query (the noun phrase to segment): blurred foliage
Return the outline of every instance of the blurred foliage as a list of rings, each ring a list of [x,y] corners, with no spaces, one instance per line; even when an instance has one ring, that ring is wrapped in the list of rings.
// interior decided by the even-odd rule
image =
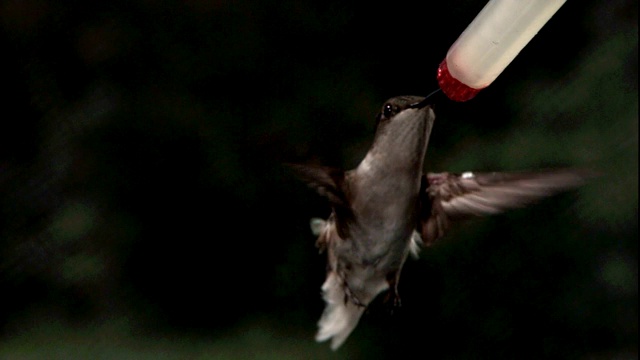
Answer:
[[[151,358],[181,359],[396,358],[417,354],[432,358],[637,358],[638,316],[638,78],[637,1],[568,1],[492,86],[467,103],[440,102],[425,165],[427,171],[510,170],[565,166],[592,167],[603,174],[584,188],[507,215],[471,221],[406,265],[400,287],[404,307],[390,316],[383,304],[374,303],[346,344],[336,353],[313,341],[314,327],[323,305],[318,292],[326,269],[324,257],[317,254],[307,223],[312,216],[328,216],[328,204],[283,170],[281,162],[305,162],[353,168],[364,155],[372,139],[375,114],[386,98],[402,94],[425,94],[436,88],[435,71],[450,45],[484,5],[484,1],[355,4],[339,2],[110,1],[0,0],[2,115],[0,131],[0,357],[28,359]]]

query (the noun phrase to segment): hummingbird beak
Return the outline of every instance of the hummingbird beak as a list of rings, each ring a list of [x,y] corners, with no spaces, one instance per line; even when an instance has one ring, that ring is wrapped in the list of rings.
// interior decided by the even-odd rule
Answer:
[[[413,108],[420,109],[426,106],[431,105],[435,103],[435,99],[432,99],[432,96],[436,95],[438,93],[442,91],[439,87],[438,89],[432,92],[423,99],[422,101],[409,105],[409,108]]]

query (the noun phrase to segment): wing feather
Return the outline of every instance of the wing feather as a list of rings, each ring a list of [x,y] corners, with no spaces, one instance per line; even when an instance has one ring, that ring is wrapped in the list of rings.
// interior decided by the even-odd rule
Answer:
[[[507,210],[523,207],[543,198],[574,188],[584,183],[588,175],[585,171],[569,170],[561,170],[534,172],[508,173],[477,173],[467,172],[460,174],[446,173],[427,173],[423,182],[423,190],[421,194],[421,217],[419,226],[425,244],[429,245],[445,234],[450,221],[471,216],[482,216],[498,214]]]

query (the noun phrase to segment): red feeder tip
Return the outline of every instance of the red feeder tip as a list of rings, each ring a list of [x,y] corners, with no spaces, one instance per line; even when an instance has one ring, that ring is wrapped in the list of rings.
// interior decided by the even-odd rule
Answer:
[[[445,59],[441,63],[438,69],[437,75],[437,79],[439,86],[445,94],[452,100],[462,102],[472,99],[481,89],[477,89],[469,87],[453,77],[450,73]]]

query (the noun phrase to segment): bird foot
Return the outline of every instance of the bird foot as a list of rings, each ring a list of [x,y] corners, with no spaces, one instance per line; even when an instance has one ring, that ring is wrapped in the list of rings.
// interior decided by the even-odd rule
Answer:
[[[392,314],[402,306],[401,302],[401,298],[397,292],[393,290],[389,290],[386,295],[384,299],[384,303],[386,304],[390,304],[390,313]]]

